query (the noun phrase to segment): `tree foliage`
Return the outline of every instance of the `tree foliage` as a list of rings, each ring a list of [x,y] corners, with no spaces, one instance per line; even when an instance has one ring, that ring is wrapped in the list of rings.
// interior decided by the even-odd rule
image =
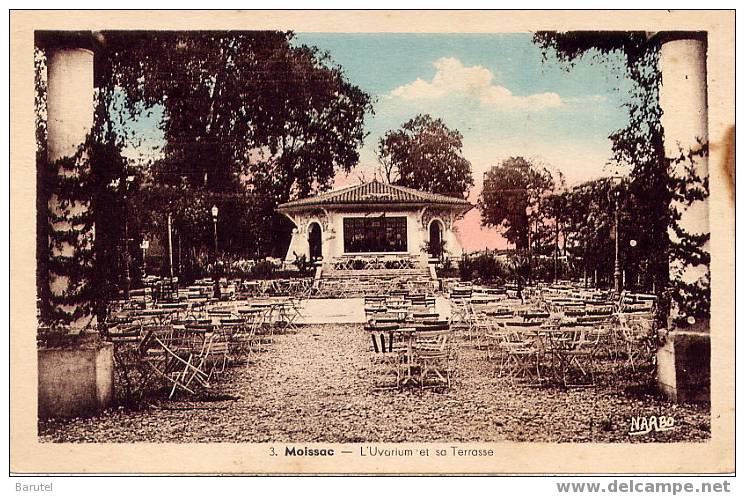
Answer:
[[[644,32],[574,32],[560,33],[547,31],[534,34],[534,42],[544,50],[544,59],[550,51],[569,68],[580,58],[586,56],[598,58],[613,51],[626,57],[626,72],[636,85],[626,104],[629,117],[628,125],[610,135],[614,161],[632,166],[629,193],[633,198],[646,228],[644,239],[644,265],[648,267],[653,279],[653,285],[660,295],[673,284],[672,296],[677,300],[682,315],[707,318],[709,314],[710,298],[707,277],[692,286],[671,278],[669,270],[672,260],[692,266],[709,264],[709,256],[703,248],[709,235],[695,235],[686,232],[679,224],[680,214],[674,204],[687,205],[708,195],[708,178],[696,177],[691,166],[687,177],[677,178],[671,172],[672,163],[664,154],[664,132],[660,120],[662,113],[659,102],[660,73],[658,69],[659,47],[657,41]],[[691,151],[681,150],[681,156],[673,162],[691,161],[693,157]],[[708,154],[708,143],[701,143],[700,154]],[[659,315],[657,325],[663,325],[667,315]],[[671,241],[670,232],[675,232],[675,239]]]
[[[163,188],[164,204],[181,190],[181,197],[209,197],[226,214],[239,214],[239,218],[250,219],[250,229],[232,239],[226,229],[224,246],[234,245],[246,250],[263,238],[259,251],[264,252],[276,242],[280,231],[287,227],[274,211],[277,204],[308,195],[328,187],[337,170],[349,171],[359,160],[358,150],[364,138],[364,116],[372,111],[370,96],[348,82],[341,67],[332,63],[329,56],[312,47],[292,45],[292,32],[175,32],[107,33],[107,52],[115,85],[123,89],[126,109],[132,114],[142,113],[142,108],[162,107],[163,119],[161,125],[166,141],[163,157],[153,168],[153,189]],[[210,218],[205,209],[200,222],[209,226]]]
[[[390,183],[426,191],[465,198],[474,184],[471,169],[471,163],[462,155],[463,135],[456,129],[450,130],[441,119],[435,119],[427,114],[420,114],[403,124],[400,129],[387,131],[385,135],[379,139],[377,154],[385,175],[385,179]]]
[[[86,263],[65,266],[81,282],[80,291],[65,298],[104,302],[122,285],[126,272],[132,272],[140,238],[147,233],[165,239],[167,214],[173,215],[175,228],[192,253],[212,244],[210,207],[215,203],[221,210],[220,246],[227,250],[264,256],[289,229],[275,213],[276,204],[328,187],[337,170],[349,171],[358,161],[358,150],[364,138],[364,117],[372,111],[370,96],[348,82],[342,69],[316,48],[292,45],[292,32],[154,32],[113,31],[102,33],[95,51],[96,112],[93,129],[81,152],[92,174],[77,186],[69,185],[70,193],[89,200],[96,229],[93,269]],[[48,164],[46,159],[45,68],[44,46],[39,45],[35,56],[37,124],[38,284],[43,321],[51,320],[47,279],[51,265],[65,263],[49,257],[47,199],[59,188],[52,170],[65,164]],[[122,152],[143,138],[131,124],[153,112],[164,115],[159,124],[166,141],[160,158],[141,167],[129,163]],[[55,33],[44,34],[54,40]]]
[[[550,171],[544,167],[537,166],[523,157],[511,157],[488,170],[485,175],[483,189],[478,201],[483,226],[501,228],[503,236],[520,250],[539,244],[539,238],[546,232],[542,228],[549,214],[545,198],[554,190],[556,183]],[[529,239],[534,232],[538,236]]]

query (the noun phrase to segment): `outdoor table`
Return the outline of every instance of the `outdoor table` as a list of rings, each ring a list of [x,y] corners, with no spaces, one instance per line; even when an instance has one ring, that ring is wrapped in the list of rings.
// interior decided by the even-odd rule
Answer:
[[[252,307],[244,308],[246,307],[242,308],[238,308],[237,310],[238,314],[243,315],[249,315],[254,314],[254,315],[262,312],[262,308],[256,307]]]
[[[167,318],[171,316],[172,311],[165,309],[144,309],[140,310],[133,315],[135,317],[147,317],[152,319],[158,324],[162,324]]]
[[[158,309],[176,309],[178,310],[185,309],[189,306],[185,303],[162,303],[158,305]]]
[[[553,328],[545,327],[534,331],[536,336],[540,339],[542,349],[544,354],[550,354],[552,365],[556,377],[566,384],[567,373],[571,367],[573,359],[572,352],[579,350],[580,343],[579,338],[582,332],[583,325],[572,322],[568,325],[562,322],[562,326]],[[557,363],[558,367],[553,366],[555,360]]]
[[[207,314],[212,317],[226,317],[230,316],[234,313],[233,309],[225,307],[218,307],[214,308],[207,309]]]
[[[272,307],[276,303],[269,301],[264,301],[262,302],[251,302],[250,305],[253,308],[259,308],[259,309]]]
[[[271,302],[250,302],[251,307],[259,310],[263,313],[265,321],[270,322],[275,309],[275,303]]]
[[[483,312],[486,316],[493,317],[513,317],[513,312],[506,308],[497,308],[495,309],[487,309]]]
[[[286,302],[276,301],[269,301],[265,302],[257,302],[251,303],[252,307],[258,308],[264,310],[264,320],[273,325],[275,321],[274,318],[276,312],[276,318],[278,323],[284,323],[289,328],[295,329],[297,328],[294,322],[296,315],[293,315],[288,312],[288,308],[292,308],[290,304]]]
[[[407,309],[411,306],[411,302],[391,302],[386,304],[386,307],[389,309],[403,310]]]
[[[520,314],[524,321],[532,321],[536,319],[543,319],[547,318],[551,315],[550,314],[546,312],[525,312]]]
[[[247,292],[251,295],[256,295],[260,293],[260,285],[259,281],[248,281],[243,283],[243,287],[244,287],[246,292]]]
[[[471,303],[473,304],[482,305],[496,302],[498,299],[493,297],[485,296],[479,296],[477,297],[475,296],[471,298]]]

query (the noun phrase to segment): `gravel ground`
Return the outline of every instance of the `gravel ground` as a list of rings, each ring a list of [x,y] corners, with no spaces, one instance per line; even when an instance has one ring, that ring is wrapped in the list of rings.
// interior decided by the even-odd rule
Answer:
[[[234,368],[219,385],[219,391],[236,399],[214,401],[157,401],[152,407],[142,410],[112,409],[94,418],[50,421],[39,423],[39,437],[42,442],[431,442],[533,441],[538,442],[653,442],[702,441],[710,438],[710,414],[706,406],[678,406],[643,391],[650,388],[629,386],[644,380],[642,376],[605,378],[596,388],[565,390],[556,386],[536,387],[513,385],[508,379],[494,376],[494,363],[486,360],[485,353],[466,344],[459,346],[458,375],[450,391],[420,390],[381,390],[374,387],[380,376],[368,338],[359,325],[326,324],[301,327],[297,332],[281,335],[249,364]],[[643,436],[629,436],[631,417],[635,416],[664,415],[675,418],[675,429],[665,432],[652,432]]]

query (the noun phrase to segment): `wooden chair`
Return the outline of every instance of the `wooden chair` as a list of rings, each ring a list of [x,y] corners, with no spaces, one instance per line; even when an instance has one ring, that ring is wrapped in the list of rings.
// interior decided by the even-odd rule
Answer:
[[[654,346],[651,342],[649,335],[652,325],[653,319],[651,313],[619,312],[614,317],[614,329],[616,338],[620,346],[624,350],[626,357],[626,366],[630,367],[632,371],[636,371],[637,364],[647,356],[651,356]]]
[[[453,335],[448,321],[440,321],[417,326],[416,337],[414,348],[414,360],[419,369],[419,382],[421,388],[432,387],[444,384],[449,390],[455,370],[455,349],[453,345]],[[431,385],[427,381],[431,378],[435,380]]]
[[[472,295],[472,288],[459,288],[453,287],[450,292],[451,314],[451,325],[458,329],[463,329],[470,334],[471,318],[470,300]]]
[[[596,332],[592,332],[592,327],[576,323],[561,324],[561,341],[557,341],[554,345],[554,352],[559,360],[559,371],[564,387],[583,387],[595,385],[595,376],[597,348],[600,342],[601,334]]]
[[[395,386],[399,387],[401,383],[402,367],[406,351],[401,345],[401,343],[396,343],[396,332],[401,326],[396,323],[369,323],[364,328],[370,335],[373,347],[378,363],[383,366],[383,372],[384,382],[376,387],[393,387],[388,381],[388,377],[395,374]]]
[[[502,376],[505,372],[513,383],[515,379],[542,380],[541,365],[541,359],[544,349],[537,333],[540,326],[533,323],[528,323],[517,321],[506,321],[500,336],[499,350],[500,360],[498,375]]]
[[[211,337],[208,333],[208,327],[198,325],[193,327],[189,324],[185,326],[154,326],[143,329],[145,336],[141,343],[141,355],[144,361],[156,375],[165,380],[171,386],[170,399],[178,389],[195,394],[194,384],[209,388],[208,373],[204,368],[210,351],[211,343]]]

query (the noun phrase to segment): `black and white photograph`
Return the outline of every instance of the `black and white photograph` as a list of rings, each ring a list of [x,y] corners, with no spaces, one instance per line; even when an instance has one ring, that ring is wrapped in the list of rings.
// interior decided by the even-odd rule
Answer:
[[[734,274],[734,85],[723,61],[734,64],[734,11],[710,12],[710,24],[659,11],[660,29],[564,28],[561,12],[546,13],[557,29],[515,29],[507,13],[491,12],[472,31],[465,22],[478,12],[456,13],[451,29],[400,29],[418,13],[390,11],[391,29],[365,31],[363,19],[385,19],[367,12],[294,12],[286,24],[231,21],[227,27],[183,13],[189,28],[169,25],[179,12],[159,12],[154,23],[110,22],[75,22],[71,12],[57,30],[31,10],[10,20],[25,23],[27,50],[13,54],[34,78],[22,81],[35,134],[23,136],[36,164],[25,163],[24,210],[11,208],[27,232],[23,265],[14,265],[28,286],[23,329],[11,324],[12,340],[25,335],[24,368],[34,385],[24,414],[35,449],[136,446],[187,446],[251,445],[260,458],[235,464],[237,472],[264,473],[263,463],[279,463],[288,472],[428,472],[447,459],[483,473],[505,471],[509,460],[489,465],[504,442],[516,453],[531,446],[616,448],[629,443],[676,446],[690,455],[724,443],[701,467],[733,468],[734,428],[734,401]],[[304,28],[299,17],[319,15],[361,21],[352,31]],[[200,472],[196,453],[186,463],[171,457],[156,465],[174,472]],[[636,472],[650,472],[659,460],[636,460]],[[723,46],[713,24],[732,37],[732,46]],[[449,13],[432,11],[423,17],[444,23]],[[569,466],[557,456],[542,471]]]

